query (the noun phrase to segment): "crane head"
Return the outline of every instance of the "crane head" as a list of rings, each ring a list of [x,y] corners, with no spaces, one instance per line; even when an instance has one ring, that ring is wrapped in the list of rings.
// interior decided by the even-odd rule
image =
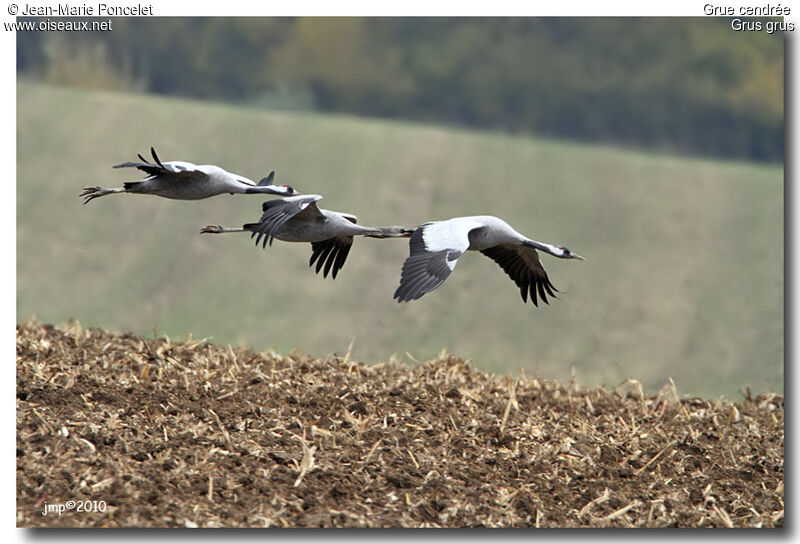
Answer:
[[[291,186],[286,184],[276,185],[272,185],[275,178],[275,172],[273,171],[268,175],[260,180],[257,185],[260,187],[269,187],[271,194],[279,194],[285,197],[289,196],[293,196],[301,194]]]
[[[573,259],[586,260],[581,256],[572,252],[567,248],[563,246],[557,246],[556,250],[561,253],[556,253],[555,256],[562,258],[569,259]]]

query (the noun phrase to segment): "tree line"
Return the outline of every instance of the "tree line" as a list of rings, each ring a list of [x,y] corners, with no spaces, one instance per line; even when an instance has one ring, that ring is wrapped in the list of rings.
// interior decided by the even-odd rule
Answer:
[[[17,57],[18,73],[58,83],[123,89],[238,102],[271,108],[314,110],[425,121],[544,136],[613,143],[693,154],[777,161],[783,158],[783,79],[784,41],[780,33],[735,32],[725,18],[126,18],[114,19],[113,32],[19,32]]]

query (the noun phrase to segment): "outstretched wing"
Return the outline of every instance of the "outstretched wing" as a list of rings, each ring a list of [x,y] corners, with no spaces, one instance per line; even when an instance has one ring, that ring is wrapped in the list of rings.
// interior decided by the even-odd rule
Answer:
[[[207,175],[198,166],[192,163],[181,161],[171,161],[164,163],[161,162],[152,146],[151,151],[154,162],[150,162],[140,154],[138,156],[141,162],[127,162],[115,165],[113,168],[135,167],[151,176],[159,176],[169,174],[176,175],[180,178],[191,179]]]
[[[415,300],[440,286],[455,268],[459,256],[469,248],[469,233],[472,229],[481,227],[480,223],[474,223],[461,220],[450,220],[427,223],[416,229],[410,238],[410,255],[403,264],[399,286],[394,294],[394,298],[401,302]]]
[[[498,263],[501,267],[520,289],[523,301],[527,302],[528,292],[534,305],[538,307],[537,298],[537,291],[542,301],[549,305],[546,294],[552,297],[557,298],[553,291],[558,291],[552,284],[539,258],[538,252],[533,247],[500,245],[480,251],[485,255]]]
[[[332,275],[332,280],[336,278],[338,272],[343,266],[351,248],[353,243],[353,236],[338,236],[321,241],[312,243],[312,255],[309,262],[309,266],[313,266],[316,260],[316,272],[319,273],[324,264],[323,277],[327,277],[328,272],[331,271]]]
[[[263,178],[259,181],[258,186],[267,186],[271,185],[273,181],[275,176],[275,172],[273,171],[272,170],[268,176]]]
[[[349,221],[354,224],[357,224],[357,216],[348,213],[342,212],[337,212],[338,214]]]
[[[263,202],[262,206],[263,214],[258,224],[251,234],[251,238],[256,235],[256,246],[264,238],[262,247],[266,247],[268,240],[271,245],[276,234],[285,223],[294,217],[311,220],[324,218],[316,205],[316,201],[323,199],[320,195],[302,195]]]

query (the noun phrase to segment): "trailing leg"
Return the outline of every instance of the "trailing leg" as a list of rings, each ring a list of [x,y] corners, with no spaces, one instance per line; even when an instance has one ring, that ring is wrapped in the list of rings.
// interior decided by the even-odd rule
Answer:
[[[86,187],[83,191],[79,196],[84,197],[84,204],[86,204],[90,201],[96,198],[110,194],[114,193],[118,193],[127,192],[126,188],[117,188],[105,189],[98,186],[92,187]]]

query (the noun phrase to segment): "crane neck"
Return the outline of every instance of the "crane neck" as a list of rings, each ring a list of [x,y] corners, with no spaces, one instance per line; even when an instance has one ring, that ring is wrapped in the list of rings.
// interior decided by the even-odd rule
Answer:
[[[391,226],[389,227],[376,227],[373,232],[363,234],[367,237],[378,238],[405,238],[410,237],[414,230],[399,226]]]
[[[561,257],[563,252],[556,246],[549,244],[532,240],[523,240],[523,245],[535,248],[545,252],[554,256]]]
[[[258,186],[246,187],[244,191],[245,194],[267,194],[289,196],[288,191],[283,187],[271,185],[266,185],[262,186]]]

